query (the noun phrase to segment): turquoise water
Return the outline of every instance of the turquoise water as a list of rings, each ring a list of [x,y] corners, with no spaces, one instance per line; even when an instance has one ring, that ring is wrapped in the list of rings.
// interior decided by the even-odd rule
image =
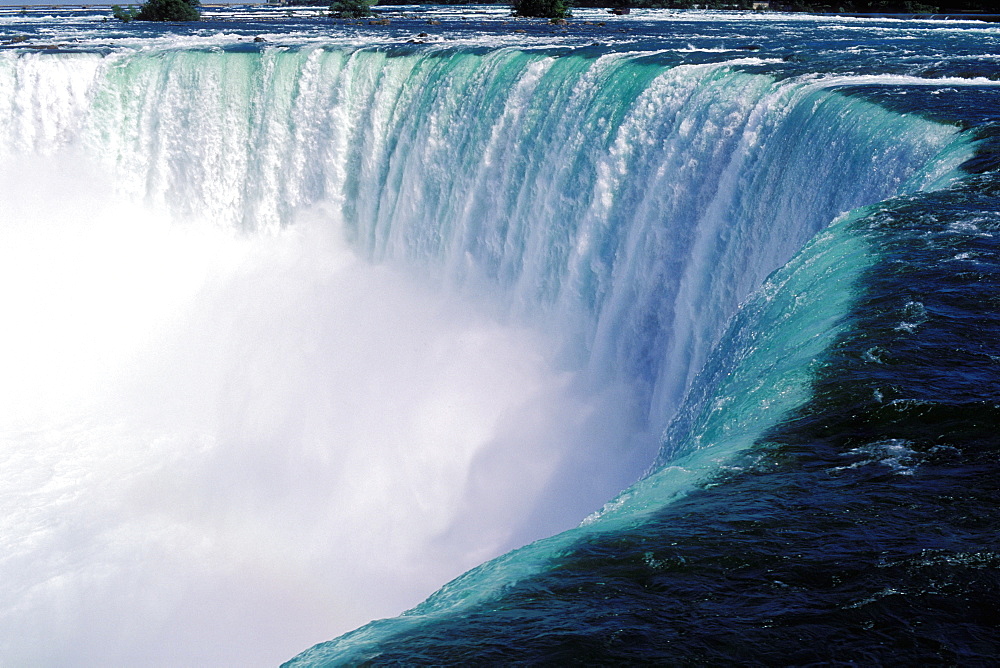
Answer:
[[[978,616],[996,585],[990,504],[974,517],[958,509],[989,496],[996,358],[990,348],[994,214],[997,30],[984,25],[640,11],[624,20],[584,9],[567,29],[505,18],[501,10],[403,8],[388,27],[344,26],[304,11],[214,11],[192,26],[105,26],[97,13],[3,15],[4,34],[25,36],[0,51],[0,164],[4,178],[5,356],[4,476],[5,579],[18,584],[0,600],[0,653],[20,663],[108,664],[154,655],[163,664],[264,665],[378,617],[388,617],[300,655],[292,664],[637,661],[975,661],[991,654],[996,635]],[[914,538],[921,516],[933,518],[931,537]],[[971,611],[956,631],[954,605]]]

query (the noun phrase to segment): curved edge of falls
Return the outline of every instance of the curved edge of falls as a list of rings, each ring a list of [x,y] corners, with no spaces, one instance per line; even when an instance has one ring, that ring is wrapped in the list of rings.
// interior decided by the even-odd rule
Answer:
[[[466,610],[483,610],[501,602],[505,591],[522,578],[547,569],[558,556],[572,552],[580,538],[643,523],[644,518],[728,470],[739,470],[741,458],[786,416],[809,400],[812,383],[826,351],[843,334],[844,320],[857,299],[856,282],[878,262],[879,253],[857,227],[872,209],[855,205],[884,200],[896,194],[947,187],[962,175],[957,168],[974,153],[969,141],[940,125],[942,141],[885,183],[882,159],[895,159],[888,147],[874,149],[867,140],[891,135],[894,148],[913,139],[907,119],[868,103],[810,86],[803,90],[779,85],[752,105],[737,146],[712,172],[710,196],[687,193],[694,200],[685,213],[697,220],[693,242],[685,246],[688,262],[669,266],[682,280],[665,291],[699,311],[702,299],[728,301],[732,318],[717,316],[708,327],[695,316],[685,322],[675,313],[673,337],[659,352],[666,359],[680,347],[690,354],[684,382],[668,391],[659,384],[676,380],[678,368],[663,364],[651,391],[651,414],[657,410],[671,415],[656,462],[644,476],[576,528],[505,554],[450,582],[417,607],[394,619],[380,620],[305,652],[285,665],[327,665],[374,659],[381,641]],[[786,264],[755,284],[754,272],[770,265],[761,257],[745,258],[748,274],[730,273],[734,256],[772,247],[777,238],[802,247]],[[635,236],[654,236],[658,220],[646,228],[631,221],[628,259],[615,266],[611,290],[633,295],[635,282],[643,282],[650,266],[629,267],[637,247]],[[592,350],[601,350],[601,331],[606,328],[620,344],[628,325],[608,315],[623,310],[627,299],[619,294],[597,302]],[[630,206],[645,211],[657,209],[647,202],[670,190],[666,179],[630,197]],[[827,193],[803,185],[805,175],[819,175],[828,183],[850,173]],[[861,195],[850,209],[825,226],[843,202],[841,188]],[[628,369],[631,339],[607,357]],[[713,142],[703,137],[685,149],[691,155]],[[664,244],[641,249],[651,257],[663,257]],[[718,295],[734,283],[745,285],[746,293]],[[676,175],[660,163],[657,176]],[[686,396],[675,414],[666,407]],[[631,136],[621,147],[641,145]],[[396,252],[408,244],[402,234]],[[701,175],[684,183],[702,184]],[[692,348],[687,336],[701,343]]]
[[[852,300],[851,286],[873,255],[849,229],[864,207],[903,193],[938,187],[972,151],[958,130],[824,89],[823,80],[784,80],[740,71],[738,62],[668,67],[637,55],[561,56],[512,49],[423,53],[302,48],[233,53],[175,50],[152,54],[2,54],[0,112],[10,119],[0,133],[0,158],[80,151],[110,170],[119,196],[170,214],[177,222],[241,230],[247,237],[264,239],[310,206],[322,210],[364,259],[428,278],[441,290],[484,302],[498,320],[550,331],[561,344],[556,367],[578,373],[588,391],[623,383],[628,389],[623,412],[636,439],[624,438],[603,454],[618,465],[607,483],[578,502],[589,511],[639,477],[659,451],[654,469],[579,527],[496,558],[456,579],[400,619],[377,622],[299,657],[300,666],[348,660],[384,634],[490,600],[511,583],[540,569],[582,535],[630,523],[710,479],[807,397],[813,362],[829,343]]]

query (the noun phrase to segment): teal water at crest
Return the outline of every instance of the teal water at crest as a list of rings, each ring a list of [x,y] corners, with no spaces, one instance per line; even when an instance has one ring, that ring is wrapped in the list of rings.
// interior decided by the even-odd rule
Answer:
[[[4,308],[11,315],[0,394],[13,409],[0,423],[5,469],[3,578],[18,584],[0,598],[0,655],[21,663],[135,661],[150,654],[168,664],[270,665],[330,636],[411,608],[308,650],[289,664],[524,662],[648,662],[981,661],[1000,648],[984,613],[998,584],[993,499],[998,394],[995,301],[997,30],[980,25],[655,13],[598,25],[585,13],[565,32],[530,22],[516,44],[500,13],[480,8],[469,23],[442,9],[440,29],[409,13],[389,31],[248,11],[240,22],[224,11],[190,27],[105,28],[87,14],[67,23],[3,16],[2,30],[29,36],[0,51],[0,172],[3,176]],[[435,30],[422,45],[402,40],[415,28]],[[97,599],[101,620],[82,612]]]

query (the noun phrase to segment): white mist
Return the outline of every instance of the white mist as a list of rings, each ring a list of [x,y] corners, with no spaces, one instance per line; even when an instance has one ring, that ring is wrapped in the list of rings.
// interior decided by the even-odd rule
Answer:
[[[271,665],[373,618],[398,614],[462,571],[519,544],[573,525],[636,475],[636,464],[601,459],[634,431],[632,395],[623,387],[584,392],[580,373],[550,364],[561,336],[501,322],[488,303],[447,296],[403,272],[362,262],[343,245],[333,213],[319,209],[303,213],[281,232],[243,235],[213,227],[210,221],[180,222],[109,196],[114,188],[79,156],[63,155],[5,167],[0,175],[9,188],[0,231],[0,301],[4,322],[0,340],[0,581],[0,656],[12,665]]]

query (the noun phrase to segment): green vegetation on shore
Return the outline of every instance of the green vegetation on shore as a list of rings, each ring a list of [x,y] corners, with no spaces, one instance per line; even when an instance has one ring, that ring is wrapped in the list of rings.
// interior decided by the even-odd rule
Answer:
[[[553,19],[562,19],[570,16],[568,3],[564,0],[513,0],[511,7],[514,16],[525,17],[537,17]]]
[[[141,21],[195,21],[200,19],[200,14],[197,9],[200,4],[199,0],[147,0],[138,10],[133,7],[123,8],[118,5],[112,5],[112,13],[115,18],[127,22],[134,20]]]
[[[374,15],[367,0],[333,0],[330,5],[330,12],[335,18],[346,19],[355,19],[369,17]]]

